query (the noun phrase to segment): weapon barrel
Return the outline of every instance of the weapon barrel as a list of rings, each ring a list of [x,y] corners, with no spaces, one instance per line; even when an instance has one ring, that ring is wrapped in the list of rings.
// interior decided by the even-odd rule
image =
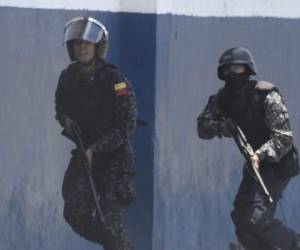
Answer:
[[[80,162],[85,171],[89,184],[95,203],[96,209],[97,211],[102,224],[105,225],[105,222],[102,210],[99,202],[100,198],[100,196],[97,191],[94,180],[93,179],[91,171],[91,167],[86,157],[85,150],[85,149],[81,136],[80,132],[81,133],[80,129],[78,125],[74,123],[72,127],[72,131],[75,137],[76,145],[80,155]]]
[[[273,203],[274,201],[263,180],[262,176],[261,176],[257,167],[253,161],[252,161],[251,157],[254,153],[253,149],[246,139],[246,137],[240,127],[234,124],[233,121],[231,121],[227,123],[227,124],[230,131],[234,140],[236,143],[240,151],[244,156],[246,160],[251,166],[251,172],[253,172],[255,178],[262,188],[270,203]],[[248,165],[248,169],[249,171],[249,167]]]

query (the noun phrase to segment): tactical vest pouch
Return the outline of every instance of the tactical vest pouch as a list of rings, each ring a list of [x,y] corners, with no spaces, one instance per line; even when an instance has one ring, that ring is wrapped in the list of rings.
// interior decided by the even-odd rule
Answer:
[[[293,145],[291,150],[280,160],[280,162],[275,164],[275,168],[279,167],[278,168],[283,175],[289,177],[293,177],[299,174],[299,165],[298,152],[297,148]]]

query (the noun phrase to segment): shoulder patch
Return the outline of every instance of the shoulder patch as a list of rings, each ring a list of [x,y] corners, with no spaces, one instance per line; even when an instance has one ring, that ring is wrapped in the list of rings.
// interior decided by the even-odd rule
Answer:
[[[114,88],[115,92],[117,96],[121,96],[128,95],[129,91],[128,90],[128,86],[126,82],[121,82],[116,84],[115,83]]]
[[[255,87],[255,89],[261,90],[264,91],[268,91],[272,90],[276,88],[275,85],[269,82],[265,81],[258,81]]]

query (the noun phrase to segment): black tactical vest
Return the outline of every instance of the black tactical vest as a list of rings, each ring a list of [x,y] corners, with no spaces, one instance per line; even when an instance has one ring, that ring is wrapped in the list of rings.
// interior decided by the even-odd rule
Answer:
[[[219,105],[221,109],[224,113],[226,117],[230,118],[235,121],[237,125],[241,128],[255,151],[263,144],[270,139],[270,134],[268,129],[265,124],[264,119],[264,110],[263,103],[267,95],[271,91],[279,91],[272,85],[268,86],[268,88],[262,89],[256,81],[250,81],[247,88],[240,94],[238,95],[233,94],[224,87],[219,93]]]
[[[264,117],[264,101],[267,95],[272,91],[279,93],[278,89],[273,84],[266,82],[249,81],[247,88],[239,95],[235,95],[231,93],[225,88],[221,89],[218,94],[219,105],[226,118],[230,118],[241,128],[254,151],[258,149],[270,139],[270,133],[265,124]],[[272,166],[280,171],[283,175],[290,176],[296,176],[299,172],[298,153],[296,147],[293,145],[292,149],[277,163],[263,162],[263,165],[267,165]]]
[[[93,143],[97,138],[107,130],[110,129],[113,123],[113,104],[115,96],[114,91],[113,76],[110,69],[111,65],[97,65],[95,71],[88,75],[83,75],[78,68],[78,64],[70,64],[66,70],[63,78],[65,89],[65,107],[72,120],[76,121],[82,130],[83,134],[83,139],[86,145]]]

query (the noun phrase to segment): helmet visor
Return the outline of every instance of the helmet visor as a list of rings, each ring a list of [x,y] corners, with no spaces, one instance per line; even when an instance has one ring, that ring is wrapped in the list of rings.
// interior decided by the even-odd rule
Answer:
[[[84,19],[80,20],[76,20],[66,25],[64,35],[64,41],[65,43],[72,40],[77,39],[88,41],[92,43],[98,43],[102,38],[104,34],[104,31],[101,26],[98,25],[98,24],[87,19]]]
[[[233,64],[231,65],[223,66],[221,70],[222,70],[223,75],[229,75],[230,73],[241,74],[245,72],[246,72],[246,67],[244,65],[240,64]]]

